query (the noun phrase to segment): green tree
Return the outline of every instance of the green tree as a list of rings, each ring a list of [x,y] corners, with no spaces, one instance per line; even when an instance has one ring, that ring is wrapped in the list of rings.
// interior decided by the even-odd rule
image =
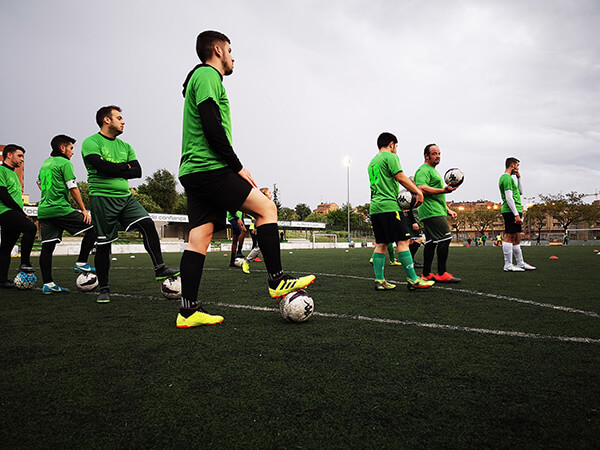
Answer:
[[[311,213],[312,212],[309,206],[304,203],[300,203],[296,205],[295,210],[296,213],[299,219],[299,220],[304,221]]]
[[[325,214],[323,214],[314,212],[310,214],[305,218],[305,221],[312,222],[318,222],[323,223],[327,221],[327,218]]]
[[[287,220],[289,221],[298,220],[298,217],[296,213],[293,209],[286,207],[280,207],[278,211],[278,219],[281,220]]]
[[[187,214],[187,197],[185,193],[178,193],[178,195],[172,210],[173,215],[174,214]]]
[[[166,169],[159,169],[150,176],[146,178],[146,183],[141,185],[137,188],[139,194],[147,195],[160,207],[163,212],[172,212],[178,196],[176,189],[176,180],[174,175]]]
[[[347,229],[348,223],[348,206],[349,205],[345,204],[337,210],[331,211],[326,215],[328,224],[332,229],[337,230],[343,230]],[[351,209],[350,212],[350,227],[355,230],[358,229],[359,221],[358,215],[355,211]]]
[[[544,204],[536,204],[529,207],[526,212],[524,216],[525,221],[532,227],[537,230],[537,234],[539,237],[543,228],[547,227],[548,212]]]
[[[573,191],[565,195],[561,194],[551,195],[539,195],[547,212],[556,220],[566,233],[568,228],[572,224],[582,222],[594,223],[600,217],[600,211],[598,207],[593,205],[584,204],[582,199],[585,195]]]
[[[89,186],[87,182],[83,181],[79,181],[78,183],[77,181],[77,186],[80,192],[82,199],[83,202],[87,210],[88,208],[89,211],[90,207],[89,190]],[[78,209],[79,207],[78,206],[70,196],[69,197],[70,203],[73,208]]]
[[[500,215],[498,211],[494,209],[480,208],[473,211],[470,216],[471,222],[475,227],[479,234],[484,234],[487,229],[492,227],[494,223],[500,219]]]
[[[162,208],[158,205],[150,195],[143,193],[141,193],[135,188],[130,189],[132,194],[141,205],[150,213],[161,213],[163,212]]]

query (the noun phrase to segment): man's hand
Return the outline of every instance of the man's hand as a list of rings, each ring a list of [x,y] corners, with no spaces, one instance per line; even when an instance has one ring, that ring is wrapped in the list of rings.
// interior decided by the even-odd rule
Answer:
[[[412,229],[415,231],[418,231],[419,229],[419,225],[417,223],[413,223],[412,225]]]
[[[246,232],[246,228],[244,223],[242,219],[238,219],[238,225],[240,229],[241,232],[244,233]]]
[[[456,221],[457,215],[458,214],[454,211],[450,209],[448,209],[448,213],[454,221],[455,219]]]
[[[458,188],[458,186],[454,187],[450,186],[451,185],[446,185],[444,189],[444,193],[450,193],[454,191]]]
[[[238,173],[238,175],[242,177],[244,179],[254,188],[259,188],[248,170],[244,168],[242,168]]]
[[[82,213],[84,217],[84,222],[89,225],[90,223],[91,225],[91,217],[88,212],[89,211],[83,210]]]
[[[416,195],[416,202],[414,206],[415,208],[419,206],[423,203],[424,199],[424,196],[422,191],[420,189],[419,191]]]
[[[522,224],[522,218],[518,215],[516,216],[515,217],[515,223],[518,224]]]

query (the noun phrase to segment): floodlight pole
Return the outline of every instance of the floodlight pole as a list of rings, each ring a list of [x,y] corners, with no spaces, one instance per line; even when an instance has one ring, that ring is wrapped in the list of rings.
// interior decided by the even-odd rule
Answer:
[[[350,167],[352,163],[352,159],[348,156],[344,158],[344,164],[346,165],[347,169],[347,227],[348,233],[347,242],[349,243],[351,242],[350,233],[350,182],[349,175]]]

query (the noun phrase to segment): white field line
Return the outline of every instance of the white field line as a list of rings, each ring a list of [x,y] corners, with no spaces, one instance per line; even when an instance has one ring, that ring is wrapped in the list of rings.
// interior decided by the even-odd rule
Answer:
[[[315,316],[338,319],[353,320],[409,326],[415,326],[425,328],[469,332],[492,335],[567,342],[600,344],[600,339],[577,337],[546,335],[513,331],[496,330],[441,324],[392,319],[378,318],[356,315],[314,312]],[[491,298],[516,302],[573,313],[583,314],[592,317],[600,317],[598,313],[536,302],[517,298],[485,293],[463,289],[435,286],[437,288]],[[277,308],[214,302],[205,302],[205,304],[241,309],[246,309],[254,311],[278,312]],[[318,276],[324,276],[372,281],[372,278],[350,275],[314,273]],[[146,296],[112,293],[111,296],[152,299],[162,300],[162,297]],[[217,268],[206,268],[203,270],[222,270]],[[390,280],[395,283],[406,284],[405,282]],[[266,272],[263,270],[255,270],[252,272]]]

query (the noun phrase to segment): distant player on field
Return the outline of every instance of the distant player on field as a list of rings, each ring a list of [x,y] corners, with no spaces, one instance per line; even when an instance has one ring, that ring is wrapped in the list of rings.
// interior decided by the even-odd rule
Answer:
[[[370,214],[375,237],[376,247],[373,256],[373,265],[375,276],[375,290],[382,290],[394,289],[396,285],[386,281],[384,276],[385,254],[390,243],[396,242],[397,254],[397,259],[402,265],[406,275],[409,289],[430,288],[435,282],[423,280],[415,274],[412,257],[408,245],[410,234],[407,222],[398,203],[399,183],[417,196],[417,205],[423,201],[423,194],[410,180],[403,172],[397,154],[397,139],[393,134],[385,132],[378,137],[377,143],[379,150],[378,154],[372,159],[368,167],[371,193]]]
[[[502,246],[504,257],[504,265],[503,270],[509,272],[522,272],[526,270],[534,270],[537,268],[524,262],[520,244],[522,228],[522,212],[521,195],[522,193],[519,168],[520,161],[512,156],[506,159],[505,165],[506,169],[499,179],[499,185],[502,201],[501,211],[505,225],[505,231]],[[516,261],[516,265],[512,263],[514,257]],[[513,175],[517,179],[516,183]]]
[[[235,267],[235,259],[240,258],[244,258],[242,251],[243,245],[247,230],[243,221],[243,213],[240,211],[233,213],[227,211],[227,219],[232,228],[232,244],[230,262],[230,267]]]
[[[85,139],[82,145],[82,154],[88,174],[92,220],[97,237],[97,245],[95,261],[100,291],[97,302],[102,303],[110,302],[109,278],[111,243],[118,239],[118,228],[119,222],[127,231],[132,230],[138,231],[142,234],[144,246],[154,264],[155,280],[160,281],[179,275],[179,270],[167,268],[164,263],[158,235],[154,223],[146,211],[133,196],[130,191],[128,179],[141,177],[142,171],[133,148],[125,142],[117,138],[123,131],[125,123],[118,106],[111,105],[100,108],[97,112],[96,119],[100,132]]]
[[[261,193],[248,170],[242,165],[232,147],[232,133],[229,101],[223,83],[223,77],[232,74],[234,65],[229,38],[223,34],[215,31],[204,31],[197,36],[196,51],[202,62],[191,71],[184,83],[183,94],[185,98],[184,107],[182,150],[180,163],[179,178],[187,196],[190,227],[189,241],[181,260],[182,300],[176,323],[178,328],[183,328],[215,324],[223,321],[223,317],[206,313],[198,303],[198,294],[206,253],[214,232],[224,228],[226,212],[240,210],[253,216],[257,221],[257,237],[267,270],[270,297],[277,298],[305,287],[314,281],[314,275],[292,278],[284,274],[281,264],[276,205]]]
[[[40,256],[40,265],[43,281],[42,294],[49,294],[70,291],[54,283],[52,273],[52,262],[53,252],[57,243],[61,242],[63,231],[68,231],[72,236],[83,235],[78,259],[73,268],[75,272],[90,272],[95,273],[95,269],[88,264],[88,259],[96,239],[90,217],[82,200],[77,184],[71,161],[75,139],[65,135],[58,135],[53,138],[51,142],[52,151],[49,157],[41,166],[37,182],[38,186],[41,190],[41,200],[38,206],[38,215],[42,245]],[[69,202],[69,195],[75,201],[81,212],[74,209]]]
[[[19,272],[31,273],[35,272],[30,260],[30,256],[37,230],[35,224],[28,218],[23,209],[22,187],[15,169],[24,163],[25,148],[14,144],[7,144],[3,150],[3,161],[0,166],[0,287],[5,289],[14,288],[15,284],[7,278],[11,260],[11,252],[19,237],[22,233],[21,244],[21,264],[19,268]]]
[[[457,187],[446,186],[442,177],[435,168],[440,163],[441,155],[439,147],[435,144],[428,144],[424,150],[425,163],[415,172],[415,183],[425,196],[423,204],[418,209],[418,213],[423,226],[426,240],[424,250],[423,279],[449,283],[457,283],[462,280],[447,272],[447,262],[451,237],[450,229],[447,218],[449,214],[454,220],[457,214],[447,206],[445,194],[455,191]],[[434,256],[437,249],[437,275],[431,272]]]

